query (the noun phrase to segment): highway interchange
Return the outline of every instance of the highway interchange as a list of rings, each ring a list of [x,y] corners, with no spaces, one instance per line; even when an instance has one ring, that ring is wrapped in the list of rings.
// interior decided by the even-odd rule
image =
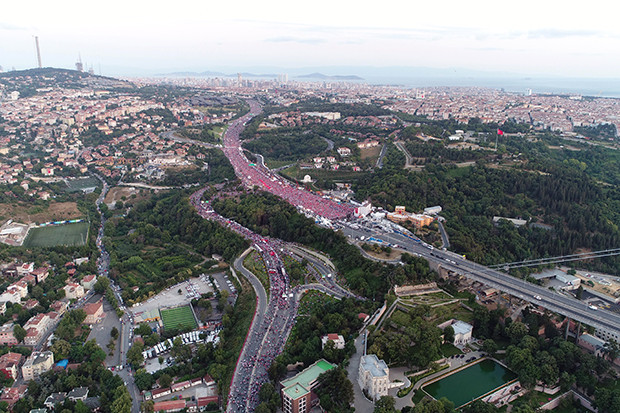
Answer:
[[[413,236],[401,227],[391,223],[352,218],[353,206],[322,198],[290,183],[264,166],[263,162],[257,165],[250,162],[242,152],[239,136],[245,125],[262,110],[256,101],[250,100],[250,112],[231,122],[224,135],[223,151],[231,162],[237,175],[247,187],[258,187],[281,197],[330,228],[340,231],[352,241],[363,240],[400,249],[440,265],[447,270],[473,279],[507,293],[594,327],[602,328],[620,338],[620,315],[603,310],[594,310],[586,304],[566,295],[528,283],[503,273],[472,262],[455,253],[436,249]],[[252,412],[258,403],[258,390],[268,379],[268,368],[275,357],[281,353],[295,321],[298,301],[305,290],[316,289],[339,298],[354,295],[336,283],[336,269],[323,258],[298,246],[275,239],[262,237],[237,223],[220,216],[212,210],[202,197],[206,187],[191,195],[191,202],[203,218],[216,221],[250,240],[254,249],[260,253],[270,277],[270,290],[268,296],[259,280],[242,265],[244,255],[235,261],[234,267],[246,277],[256,291],[257,307],[231,382],[227,412]],[[291,254],[307,259],[320,275],[315,283],[291,288],[282,261],[282,254]],[[130,315],[124,310],[120,340],[121,354],[120,365],[127,365],[126,356],[132,336]],[[99,261],[99,274],[106,277],[110,258],[101,241],[105,220],[102,215],[102,224],[97,240],[101,253]],[[138,393],[131,372],[124,370],[119,372],[127,385],[133,400],[132,411],[139,411]],[[106,184],[97,204],[97,208],[108,190]],[[122,301],[118,289],[112,285],[120,305]]]
[[[384,221],[379,223],[366,219],[352,219],[353,207],[322,198],[288,182],[265,167],[263,162],[256,164],[250,162],[242,152],[239,136],[245,126],[261,110],[256,101],[249,101],[250,112],[231,123],[224,135],[224,152],[231,162],[237,175],[248,188],[255,186],[279,196],[334,230],[339,230],[354,240],[367,240],[401,249],[440,265],[447,270],[476,280],[502,291],[594,327],[601,328],[620,336],[620,315],[602,310],[593,310],[586,304],[566,295],[531,284],[503,273],[472,262],[455,253],[436,249],[420,240],[397,225]],[[268,305],[261,303],[261,293],[257,294],[259,303],[256,316],[249,333],[232,380],[227,411],[232,412],[248,411],[258,403],[256,397],[261,384],[267,380],[267,370],[274,357],[281,352],[294,321],[298,291],[291,297],[287,283],[283,289],[272,290]],[[246,237],[252,240],[264,259],[271,276],[281,274],[279,254],[285,245],[280,241],[264,239],[262,247],[257,241],[258,236],[243,228]],[[332,293],[342,293],[332,277],[321,278],[323,288]],[[321,272],[334,270],[314,257],[310,256]],[[289,300],[284,300],[285,304],[273,305],[274,297],[280,298],[280,294]],[[258,292],[263,288],[256,279],[252,284]],[[251,280],[252,276],[241,267],[236,267]],[[285,328],[274,328],[274,322],[279,322]],[[234,223],[232,229],[239,231],[239,225]],[[308,257],[296,249],[295,253]],[[282,282],[288,283],[286,276]],[[272,243],[278,244],[274,249]]]

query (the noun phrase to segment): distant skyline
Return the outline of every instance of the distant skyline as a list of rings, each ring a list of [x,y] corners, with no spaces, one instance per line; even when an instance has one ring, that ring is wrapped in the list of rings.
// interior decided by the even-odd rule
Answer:
[[[57,2],[25,0],[3,4],[0,19],[0,64],[5,70],[37,67],[34,36],[39,36],[43,66],[73,68],[80,54],[87,70],[91,65],[98,74],[100,64],[104,75],[151,75],[175,71],[203,71],[207,70],[244,71],[259,67],[297,68],[302,67],[384,67],[391,66],[437,68],[549,77],[617,78],[620,65],[620,26],[609,2],[594,0],[589,2],[524,0],[519,2],[478,1],[468,2],[449,0],[438,2],[388,1],[368,3],[363,2],[318,0],[301,3],[286,1],[251,1],[217,2],[180,0],[165,3],[115,0],[99,3],[70,0]]]

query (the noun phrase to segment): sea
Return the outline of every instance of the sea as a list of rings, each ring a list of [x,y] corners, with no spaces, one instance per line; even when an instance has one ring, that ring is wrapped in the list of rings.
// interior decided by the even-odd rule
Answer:
[[[620,79],[604,79],[572,78],[498,77],[391,77],[373,77],[369,76],[364,78],[364,83],[376,85],[391,85],[415,88],[448,87],[480,87],[496,89],[512,92],[526,94],[530,89],[533,94],[545,94],[600,97],[620,98]]]

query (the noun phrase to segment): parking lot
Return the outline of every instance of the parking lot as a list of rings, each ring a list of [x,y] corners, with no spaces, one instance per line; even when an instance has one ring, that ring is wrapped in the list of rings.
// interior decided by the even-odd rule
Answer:
[[[199,277],[190,279],[172,286],[144,302],[135,305],[131,307],[132,313],[136,314],[139,312],[143,312],[155,310],[168,307],[174,307],[191,303],[191,299],[198,298],[203,294],[213,292],[213,288],[209,285],[208,277]],[[180,289],[181,294],[178,293]]]
[[[120,348],[119,340],[117,340],[114,352],[112,356],[108,356],[109,352],[107,346],[111,338],[110,332],[114,326],[121,332],[121,324],[113,307],[105,300],[103,300],[103,310],[106,315],[104,319],[99,323],[92,326],[92,329],[88,337],[88,340],[95,339],[98,345],[106,352],[107,356],[105,362],[106,366],[115,366],[119,364]],[[102,296],[97,294],[89,298],[88,302],[93,303],[98,301]]]

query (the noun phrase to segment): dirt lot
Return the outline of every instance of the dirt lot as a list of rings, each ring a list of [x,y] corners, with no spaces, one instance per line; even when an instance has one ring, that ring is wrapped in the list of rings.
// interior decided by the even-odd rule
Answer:
[[[51,202],[47,208],[43,206],[33,206],[29,204],[20,202],[13,204],[0,204],[0,220],[12,219],[14,221],[24,223],[38,222],[39,223],[51,221],[65,220],[83,218],[84,214],[79,211],[75,202]]]
[[[379,155],[382,147],[380,146],[375,146],[377,147],[365,148],[360,150],[360,155],[361,159],[373,158],[377,158]]]
[[[148,193],[148,189],[146,192],[144,189],[135,188],[131,187],[119,186],[110,189],[105,198],[104,202],[109,205],[114,204],[124,196],[126,199],[130,199],[132,194],[138,195],[134,202],[141,199],[144,199],[143,193]]]

